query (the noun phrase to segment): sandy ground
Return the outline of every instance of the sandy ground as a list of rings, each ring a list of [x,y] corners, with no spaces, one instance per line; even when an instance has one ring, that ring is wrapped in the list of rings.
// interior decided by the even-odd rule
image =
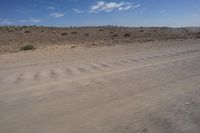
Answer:
[[[200,131],[200,88],[199,84],[200,78],[200,40],[187,40],[185,41],[175,41],[162,43],[142,44],[134,45],[88,48],[80,47],[72,49],[67,46],[49,47],[46,49],[29,52],[12,53],[0,55],[0,132],[3,133],[199,133]]]
[[[114,26],[94,27],[59,27],[50,27],[20,26],[22,27],[16,26],[8,26],[0,27],[0,53],[19,52],[21,48],[25,45],[33,45],[36,49],[40,49],[45,48],[49,46],[58,46],[56,45],[68,46],[75,45],[73,46],[92,47],[96,47],[112,45],[125,45],[129,44],[134,45],[137,43],[148,43],[156,41],[180,40],[195,39],[200,38],[200,27],[171,28],[167,27],[118,27]]]

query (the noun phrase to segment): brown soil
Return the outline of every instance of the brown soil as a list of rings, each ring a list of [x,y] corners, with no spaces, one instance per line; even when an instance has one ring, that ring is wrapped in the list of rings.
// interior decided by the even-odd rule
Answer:
[[[189,39],[181,41],[173,40],[162,42],[155,42],[100,47],[87,48],[78,46],[72,49],[68,46],[51,46],[47,48],[35,50],[31,52],[24,52],[0,54],[0,133],[200,133],[200,91],[199,87],[200,75],[200,39]]]
[[[85,47],[98,46],[119,45],[139,43],[141,42],[144,43],[152,41],[180,40],[191,39],[195,39],[200,38],[200,28],[183,28],[151,27],[147,28],[141,27],[137,28],[119,27],[114,27],[110,26],[106,27],[78,27],[80,28],[72,27],[66,28],[44,27],[33,27],[35,26],[25,27],[27,26],[19,27],[14,26],[12,27],[0,27],[0,53],[15,52],[20,51],[21,47],[27,44],[33,45],[38,49],[53,45],[67,45],[72,47],[70,48],[75,48],[78,46],[87,46]]]

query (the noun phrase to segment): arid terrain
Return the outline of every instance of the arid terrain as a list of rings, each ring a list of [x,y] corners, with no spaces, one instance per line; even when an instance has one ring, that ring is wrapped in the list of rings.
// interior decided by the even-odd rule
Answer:
[[[79,28],[56,28],[34,27],[1,27],[0,32],[0,133],[200,133],[200,68],[200,32],[199,28],[127,28],[113,27]],[[28,43],[34,45],[36,49],[31,51],[20,51],[21,47]]]
[[[134,45],[136,43],[147,43],[155,41],[179,40],[193,39],[200,38],[200,28],[179,28],[157,27],[141,27],[137,28],[123,27],[110,26],[104,27],[78,27],[80,28],[73,27],[65,28],[47,27],[23,26],[19,27],[15,26],[9,27],[0,27],[0,53],[15,52],[20,51],[21,47],[28,44],[34,45],[37,49],[44,48],[54,45],[59,45],[70,46],[74,47],[81,46],[89,47],[93,46],[100,46],[121,45],[125,45],[130,44]]]

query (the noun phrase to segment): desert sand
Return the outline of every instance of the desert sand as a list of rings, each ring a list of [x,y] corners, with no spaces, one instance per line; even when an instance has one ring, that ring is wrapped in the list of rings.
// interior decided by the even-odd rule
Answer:
[[[6,38],[4,41],[2,36],[14,35],[9,37],[15,40],[14,34],[19,35],[15,33],[0,34],[1,38],[0,71],[0,132],[3,133],[200,133],[200,112],[200,90],[199,86],[200,76],[200,39],[198,39],[198,31],[193,31],[190,37],[184,33],[181,38],[177,32],[175,39],[163,38],[159,40],[157,36],[149,41],[145,41],[144,36],[133,39],[129,37],[128,41],[121,38],[116,44],[105,41],[102,45],[94,38],[95,42],[95,46],[89,45],[94,43],[90,40],[86,46],[86,41],[75,43],[74,39],[71,43],[64,39],[60,41],[63,44],[58,44],[51,42],[41,41],[44,42],[40,47],[38,40],[32,42],[37,48],[31,51],[20,51],[21,44],[18,43],[28,41],[22,37],[17,43],[12,45]],[[9,45],[3,45],[2,42],[9,42]],[[22,34],[33,34],[32,32]],[[120,35],[124,38],[123,33]],[[133,36],[133,31],[130,35]]]

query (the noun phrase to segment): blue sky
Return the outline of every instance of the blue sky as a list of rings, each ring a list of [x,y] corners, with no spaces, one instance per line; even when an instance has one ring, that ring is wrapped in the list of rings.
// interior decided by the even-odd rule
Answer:
[[[33,25],[56,26],[96,26],[109,25],[132,26],[170,26],[174,27],[189,26],[200,26],[200,0],[0,0],[0,25]]]

